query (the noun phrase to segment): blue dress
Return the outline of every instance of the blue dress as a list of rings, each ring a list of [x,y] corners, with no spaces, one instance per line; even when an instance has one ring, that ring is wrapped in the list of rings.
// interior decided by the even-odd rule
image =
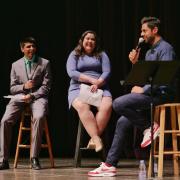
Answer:
[[[78,58],[75,55],[75,51],[72,51],[69,56],[67,62],[66,66],[67,72],[69,76],[71,79],[69,88],[68,93],[68,97],[69,107],[71,107],[71,105],[74,99],[79,95],[80,87],[81,82],[79,81],[79,77],[82,72],[85,75],[87,75],[97,79],[101,78],[105,80],[105,84],[100,88],[103,90],[103,96],[107,96],[112,97],[111,93],[107,84],[108,80],[110,76],[111,68],[109,59],[106,53],[104,52],[101,53],[101,57],[99,59],[94,56],[83,55]]]

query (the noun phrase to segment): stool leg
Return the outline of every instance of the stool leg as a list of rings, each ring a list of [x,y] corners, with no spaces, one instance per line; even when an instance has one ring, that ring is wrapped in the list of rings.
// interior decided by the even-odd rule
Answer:
[[[32,167],[31,163],[32,153],[32,128],[33,124],[32,126],[33,118],[31,114],[30,130],[30,151],[29,156],[30,154],[30,160],[29,158],[30,162],[30,170]]]
[[[47,121],[47,119],[45,119],[45,125],[44,123],[45,130],[44,128],[47,142],[49,155],[50,157],[51,166],[53,169],[54,165],[54,160],[53,156],[51,143],[49,135],[49,131]]]
[[[152,175],[152,163],[151,165],[152,161],[152,152],[151,154],[152,149],[151,147],[149,162],[148,171],[148,177],[149,179]],[[154,117],[154,121],[158,123],[159,117],[159,110],[160,108],[159,107],[155,107]],[[155,139],[154,142],[154,154],[153,152],[154,156],[156,153],[157,139]]]
[[[159,144],[159,150],[158,165],[158,177],[162,177],[163,171],[163,158],[164,152],[163,154],[164,150],[164,137],[165,121],[165,107],[161,107],[160,112],[160,129]]]
[[[178,128],[180,131],[180,106],[177,106],[176,108],[177,114],[178,124]]]
[[[16,147],[16,151],[14,164],[14,168],[17,168],[17,163],[19,155],[19,145],[21,144],[22,134],[22,129],[24,122],[24,115],[22,115],[20,124],[19,129],[18,139]]]
[[[171,122],[172,130],[177,130],[176,125],[176,111],[175,107],[171,107]],[[174,170],[174,175],[179,175],[179,167],[178,158],[177,154],[173,154],[173,158]],[[172,133],[172,140],[173,152],[177,152],[178,151],[177,142],[177,135],[176,133]]]
[[[75,155],[75,159],[74,166],[76,167],[80,167],[81,165],[81,149],[80,149],[82,141],[82,124],[80,120],[79,119],[78,130],[76,144]]]
[[[152,156],[150,151],[149,165],[148,168],[148,177],[149,179],[152,175],[152,164],[151,166],[152,160]],[[152,152],[152,149],[151,150]]]
[[[177,117],[178,123],[178,130],[180,130],[180,106],[176,106]],[[179,150],[178,149],[178,151],[179,151]]]

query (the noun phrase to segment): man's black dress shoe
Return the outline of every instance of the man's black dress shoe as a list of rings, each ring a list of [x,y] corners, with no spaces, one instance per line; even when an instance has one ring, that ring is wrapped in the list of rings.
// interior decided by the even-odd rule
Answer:
[[[3,160],[3,162],[0,162],[0,170],[10,169],[9,168],[9,164],[7,160]]]
[[[38,158],[34,157],[32,158],[31,159],[31,163],[32,169],[37,170],[41,169],[41,168]]]

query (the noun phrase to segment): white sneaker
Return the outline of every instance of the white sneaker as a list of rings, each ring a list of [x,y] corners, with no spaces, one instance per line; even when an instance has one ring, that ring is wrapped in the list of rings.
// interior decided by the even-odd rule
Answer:
[[[149,145],[150,143],[151,145],[151,128],[149,128],[144,131],[144,136],[143,140],[141,144],[142,149],[143,148]],[[160,132],[159,125],[157,123],[154,123],[153,128],[153,139],[156,139],[157,135],[158,137]]]
[[[100,167],[97,168],[93,170],[88,172],[88,176],[98,177],[107,176],[109,177],[116,176],[116,168],[113,166],[108,167],[110,166],[106,166],[106,165],[103,161],[100,166]]]

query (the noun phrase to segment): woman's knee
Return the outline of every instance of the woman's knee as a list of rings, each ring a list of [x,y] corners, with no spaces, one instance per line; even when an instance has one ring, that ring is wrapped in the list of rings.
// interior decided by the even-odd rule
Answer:
[[[99,108],[99,111],[106,111],[104,112],[108,111],[111,111],[112,109],[112,98],[110,97],[104,97],[101,104]]]
[[[75,110],[79,113],[85,112],[85,111],[89,110],[89,105],[86,104],[79,101],[74,101],[72,105]]]

